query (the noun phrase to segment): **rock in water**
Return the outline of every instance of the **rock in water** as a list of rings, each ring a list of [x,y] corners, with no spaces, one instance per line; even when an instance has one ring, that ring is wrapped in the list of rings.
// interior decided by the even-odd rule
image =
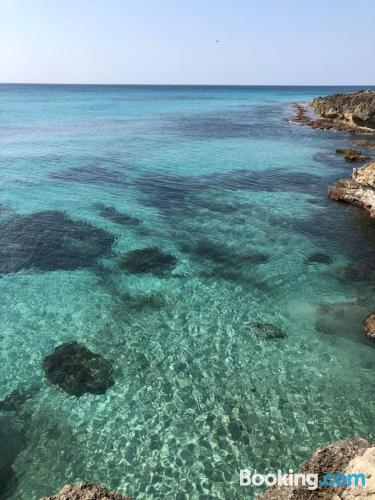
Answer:
[[[368,316],[364,322],[364,327],[365,335],[369,338],[373,340],[375,340],[375,314],[373,313]]]
[[[158,247],[149,247],[142,249],[138,249],[127,253],[120,264],[121,268],[125,269],[131,273],[139,274],[144,273],[151,273],[162,278],[164,276],[175,267],[177,260],[175,256],[162,252]]]
[[[83,484],[68,485],[64,486],[60,492],[56,495],[48,497],[43,497],[39,500],[132,500],[131,497],[121,495],[117,493],[112,492],[105,488],[97,484],[93,483],[87,483]]]
[[[47,376],[51,383],[57,385],[63,390],[69,394],[79,397],[85,393],[102,394],[113,384],[112,375],[112,366],[100,355],[92,352],[82,345],[77,342],[64,343],[57,347],[54,352],[46,357],[43,362],[43,367]]]
[[[357,169],[353,169],[353,173],[351,179],[342,179],[336,182],[336,185],[329,190],[329,197],[334,200],[345,202],[364,209],[368,212],[371,217],[375,217],[375,161],[365,166]]]
[[[363,155],[360,151],[355,150],[351,148],[336,148],[336,153],[344,155],[345,160],[349,162],[360,161],[367,161],[371,159],[367,156]]]
[[[287,334],[280,328],[270,323],[253,322],[255,323],[250,323],[246,325],[247,330],[251,333],[257,336],[258,338],[266,340],[271,339],[279,339],[286,338]]]
[[[353,144],[364,147],[369,148],[375,148],[375,141],[364,140],[362,139],[353,141]]]

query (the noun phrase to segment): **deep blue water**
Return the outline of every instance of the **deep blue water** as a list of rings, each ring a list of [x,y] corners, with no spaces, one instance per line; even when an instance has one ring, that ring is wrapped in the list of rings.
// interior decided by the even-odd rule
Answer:
[[[137,498],[253,498],[255,492],[239,488],[240,467],[263,473],[295,468],[319,445],[357,435],[374,440],[374,348],[361,334],[361,322],[374,309],[374,281],[375,225],[362,211],[326,200],[327,189],[338,178],[350,175],[352,166],[335,154],[336,147],[352,145],[350,135],[314,130],[291,123],[293,103],[349,88],[299,87],[73,86],[0,84],[0,307],[2,322],[0,333],[0,470],[4,498],[28,500],[55,493],[67,482],[96,481]],[[70,396],[47,380],[41,363],[60,343],[77,340],[112,363],[114,383],[103,395]],[[172,256],[169,266],[157,259],[146,271],[141,262],[126,266],[130,251],[152,247]],[[271,323],[286,332],[286,339],[260,339],[248,325],[255,322]]]

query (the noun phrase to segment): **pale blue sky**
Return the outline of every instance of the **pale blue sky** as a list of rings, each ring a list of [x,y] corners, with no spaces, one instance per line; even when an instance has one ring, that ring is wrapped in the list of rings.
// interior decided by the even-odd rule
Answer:
[[[105,83],[251,84],[375,84],[375,0],[114,0],[0,0],[0,82]]]

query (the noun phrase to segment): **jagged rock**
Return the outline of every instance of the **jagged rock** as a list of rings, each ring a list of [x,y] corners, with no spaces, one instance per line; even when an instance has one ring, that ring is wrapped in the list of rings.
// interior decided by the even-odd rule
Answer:
[[[367,161],[370,159],[369,157],[364,155],[361,152],[351,148],[336,148],[336,153],[344,155],[345,160],[349,162],[362,161]]]
[[[364,331],[366,336],[371,339],[375,340],[375,314],[373,313],[368,316],[364,322]]]
[[[336,443],[320,448],[314,452],[311,458],[301,466],[301,471],[306,474],[318,474],[320,482],[326,473],[331,473],[335,474],[341,472],[348,474],[353,472],[358,473],[360,472],[366,474],[366,486],[352,487],[324,486],[320,486],[315,490],[308,490],[307,487],[299,486],[295,487],[281,486],[270,486],[265,493],[256,496],[256,500],[339,500],[344,499],[348,500],[375,499],[375,447],[363,438],[357,439],[340,441]]]
[[[86,393],[100,394],[105,392],[113,383],[112,378],[112,366],[100,355],[92,352],[82,345],[77,342],[64,343],[57,347],[54,352],[46,357],[43,362],[43,367],[47,376],[51,383],[57,385],[63,390],[69,394],[79,397]]]
[[[251,333],[255,335],[259,338],[264,340],[273,339],[277,339],[286,338],[287,334],[280,328],[270,323],[253,322],[255,323],[250,323],[245,325],[247,330]]]
[[[363,127],[375,129],[375,91],[368,90],[349,93],[343,93],[330,96],[316,98],[311,101],[311,105],[317,114],[321,117],[336,122],[340,122],[355,127]]]
[[[345,472],[349,474],[361,472],[366,474],[366,486],[359,485],[357,486],[353,485],[342,493],[342,500],[359,500],[363,499],[370,500],[375,500],[375,446],[369,448],[361,455],[355,456],[350,462]]]
[[[127,253],[120,264],[121,268],[126,270],[131,273],[138,274],[147,273],[151,273],[159,277],[163,277],[175,267],[177,260],[174,255],[166,254],[156,247],[147,247],[149,248],[138,249]]]
[[[368,212],[371,217],[375,217],[375,161],[365,166],[357,169],[353,169],[353,173],[351,179],[342,179],[336,182],[336,185],[329,190],[329,197],[334,200],[345,202],[364,209]]]
[[[132,500],[131,497],[118,494],[110,491],[106,488],[94,483],[86,483],[84,484],[78,484],[68,485],[64,486],[58,494],[53,496],[43,497],[39,500]]]
[[[360,91],[358,92],[337,94],[332,96],[320,97],[313,99],[308,105],[299,103],[295,105],[295,113],[293,119],[295,122],[315,128],[325,130],[335,130],[356,133],[362,133],[371,134],[375,133],[375,91]]]

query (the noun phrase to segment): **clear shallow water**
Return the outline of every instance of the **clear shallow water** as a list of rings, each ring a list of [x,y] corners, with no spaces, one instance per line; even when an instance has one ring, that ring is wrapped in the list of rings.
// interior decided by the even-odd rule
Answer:
[[[289,123],[293,103],[345,88],[45,86],[0,85],[0,142],[1,264],[0,400],[15,390],[30,392],[23,402],[0,410],[0,447],[13,449],[9,459],[14,471],[6,498],[24,500],[56,492],[65,483],[94,480],[137,498],[253,498],[254,491],[239,488],[239,469],[246,467],[260,472],[297,467],[318,445],[356,435],[374,439],[374,348],[361,337],[361,321],[374,307],[374,284],[351,270],[374,260],[375,225],[361,211],[326,200],[326,191],[336,178],[349,175],[352,167],[333,154],[337,146],[350,146],[351,136],[314,130]],[[58,344],[75,339],[113,363],[115,384],[103,395],[70,396],[47,383],[41,362]],[[177,257],[177,265],[170,275],[132,274],[118,266],[126,251],[154,246]],[[278,340],[262,340],[251,334],[245,324],[257,321],[269,322],[283,329],[289,337]],[[68,226],[76,241],[59,240],[55,254],[49,250],[59,236],[59,212],[65,212],[79,225]],[[102,205],[141,219],[142,225],[120,225],[102,216]],[[329,255],[331,263],[307,263],[308,257],[317,252]],[[34,214],[47,211],[47,225]]]

